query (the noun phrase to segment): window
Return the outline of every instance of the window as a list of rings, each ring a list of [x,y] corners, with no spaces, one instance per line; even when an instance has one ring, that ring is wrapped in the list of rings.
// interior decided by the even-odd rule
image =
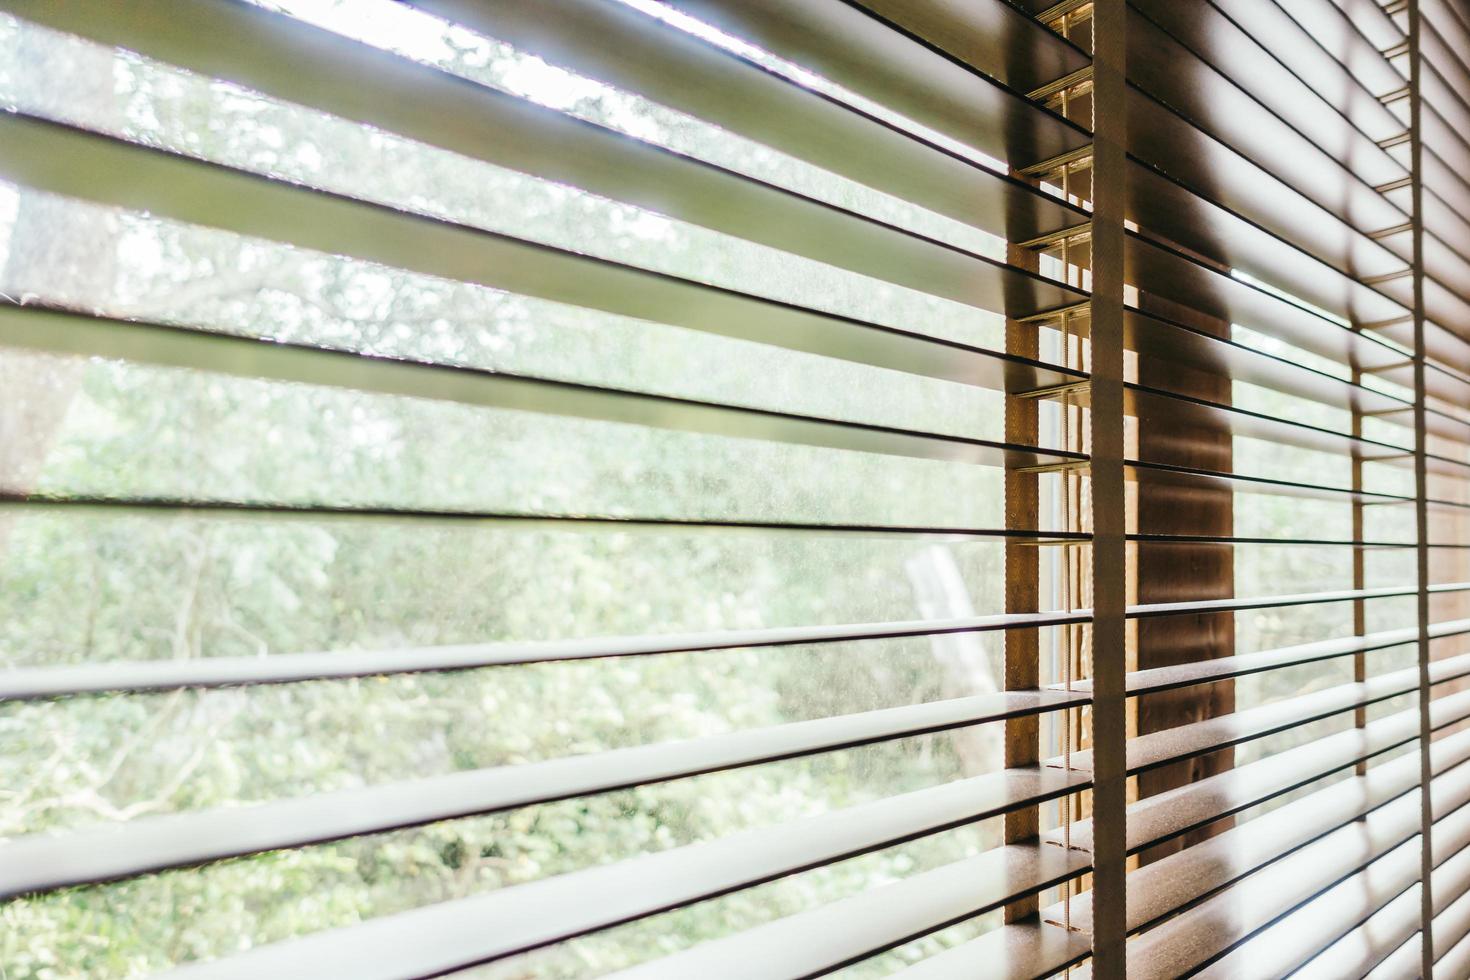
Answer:
[[[0,625],[0,956],[7,976],[421,976],[1118,977],[1469,974],[1470,632],[1470,227],[1470,16],[1451,2],[1166,3],[837,0],[143,0],[18,1],[0,16]]]

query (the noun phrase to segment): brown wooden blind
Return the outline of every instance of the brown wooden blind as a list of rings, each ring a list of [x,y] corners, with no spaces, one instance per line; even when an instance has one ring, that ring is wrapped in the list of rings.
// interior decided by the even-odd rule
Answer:
[[[806,977],[880,962],[908,977],[1470,976],[1470,970],[1470,427],[1470,11],[1455,0],[1069,0],[1055,5],[997,0],[413,0],[406,7],[728,134],[891,203],[888,212],[639,136],[270,7],[231,0],[2,0],[0,10],[22,21],[481,164],[565,186],[844,277],[857,295],[912,295],[997,326],[983,341],[913,313],[871,318],[807,292],[532,234],[203,151],[36,102],[0,112],[0,177],[23,189],[252,241],[505,293],[866,372],[984,393],[993,418],[851,416],[781,400],[660,389],[633,375],[581,379],[342,341],[303,340],[38,290],[0,303],[0,344],[5,350],[319,389],[635,427],[871,460],[869,501],[902,494],[880,475],[919,460],[930,489],[966,467],[990,472],[994,520],[955,521],[943,510],[804,511],[779,494],[763,509],[622,509],[566,496],[448,505],[424,495],[366,502],[326,486],[314,500],[182,484],[3,486],[4,512],[70,521],[130,518],[577,530],[591,536],[659,534],[986,544],[1004,552],[984,612],[927,601],[906,617],[670,629],[655,616],[630,633],[182,657],[142,648],[121,656],[17,662],[0,669],[0,700],[40,711],[114,698],[151,706],[173,691],[286,686],[603,662],[983,636],[1003,650],[997,691],[972,690],[594,751],[25,833],[0,845],[0,898],[16,903],[358,839],[939,735],[992,731],[1000,748],[960,777],[721,836],[665,847],[179,964],[183,975],[425,977],[497,963],[659,917],[968,826],[994,825],[994,846],[628,966],[630,977]],[[822,499],[797,470],[772,485]],[[613,584],[636,607],[638,582]]]

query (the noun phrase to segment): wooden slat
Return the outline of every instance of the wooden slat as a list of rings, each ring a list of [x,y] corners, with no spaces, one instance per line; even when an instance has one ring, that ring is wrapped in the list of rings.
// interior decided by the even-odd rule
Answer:
[[[151,871],[288,848],[606,792],[988,722],[1080,704],[1085,695],[1006,692],[812,720],[685,741],[650,744],[603,752],[312,795],[249,807],[235,807],[155,817],[57,835],[35,834],[0,844],[0,898],[139,875]],[[1026,799],[1032,782],[1020,770],[969,782],[970,791],[997,800],[997,814],[1017,804],[1000,800],[1014,784]],[[958,783],[924,792],[940,803],[949,795],[966,792]]]
[[[984,913],[1085,872],[1091,866],[1088,854],[1034,844],[1007,846],[890,884],[872,888],[849,898],[770,922],[613,975],[619,980],[747,980],[752,977],[804,977],[826,973],[911,940]]]
[[[380,980],[432,975],[491,961],[931,833],[999,815],[1007,809],[1044,801],[1087,785],[1086,776],[1032,770],[981,777],[770,827],[433,905],[258,948],[224,960],[193,965],[177,971],[179,978],[317,978],[328,975]]]

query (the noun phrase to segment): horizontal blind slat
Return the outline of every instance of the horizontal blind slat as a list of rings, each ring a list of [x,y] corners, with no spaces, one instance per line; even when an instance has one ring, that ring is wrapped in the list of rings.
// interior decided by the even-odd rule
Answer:
[[[1470,934],[1457,942],[1436,961],[1435,970],[1451,977],[1470,976]]]
[[[268,657],[212,657],[193,660],[121,661],[76,666],[15,668],[0,672],[0,700],[21,700],[120,691],[144,692],[189,687],[215,687],[285,683],[431,671],[448,671],[511,665],[741,648],[754,648],[1044,627],[1085,621],[1087,609],[1064,612],[1020,613],[941,620],[900,621],[571,640],[558,642],[472,644],[394,649],[273,654]],[[1350,638],[1154,671],[1134,672],[1129,679],[1130,694],[1166,689],[1184,683],[1204,683],[1224,676],[1326,658],[1403,642],[1393,630],[1360,638]],[[1342,593],[1232,600],[1206,607],[1214,611],[1412,595],[1409,589],[1370,593]],[[1189,609],[1134,607],[1130,613],[1137,617],[1202,611],[1199,605],[1185,604]],[[1470,621],[1453,621],[1435,626],[1434,636],[1456,636]],[[1090,691],[1089,680],[1074,681],[1075,691]]]
[[[1135,853],[1307,785],[1333,773],[1413,742],[1418,736],[1419,719],[1415,708],[1371,721],[1363,727],[1345,730],[1150,796],[1131,804],[1128,810],[1128,850]],[[1435,717],[1446,725],[1470,716],[1470,695],[1462,693],[1446,700],[1436,708]],[[1470,737],[1461,733],[1444,740],[1436,755],[1447,768],[1470,754]],[[1073,822],[1071,833],[1073,841],[1085,847],[1093,829],[1091,818]]]
[[[1351,52],[1364,41],[1373,52],[1389,51],[1406,40],[1404,33],[1393,19],[1376,0],[1294,0],[1284,8],[1328,51],[1345,64],[1352,64]],[[1384,81],[1392,83],[1391,77],[1384,76]]]
[[[1091,867],[1088,854],[1040,845],[1009,845],[887,885],[877,886],[852,897],[785,917],[613,975],[618,980],[683,980],[695,976],[711,980],[745,980],[750,977],[804,977],[829,972],[892,947],[984,913],[1086,872]]]
[[[10,2],[27,18],[154,57],[477,159],[578,188],[811,259],[964,302],[976,271],[961,250],[605,128],[245,3],[201,3],[196,0],[153,0],[124,9],[98,0],[61,5]],[[826,141],[839,144],[861,139],[869,161],[888,152],[882,171],[964,202],[962,220],[992,233],[1034,238],[1087,220],[1085,213],[1002,175],[979,169],[830,105],[828,114],[873,132],[830,134]]]
[[[632,92],[874,186],[901,178],[878,156],[865,160],[851,150],[862,142],[827,141],[824,149],[808,141],[812,110],[800,108],[813,96],[791,86],[765,71],[622,5],[586,0],[566,0],[549,6],[529,0],[411,0],[416,8]],[[929,112],[943,112],[950,132],[973,148],[1021,167],[1086,145],[1087,133],[987,79],[912,45],[905,59],[923,65],[929,80],[906,72],[905,85],[923,84],[932,94],[937,81],[945,101],[929,103]],[[857,11],[832,0],[823,0],[823,9],[854,30],[871,28]],[[773,112],[771,83],[779,81],[793,92]],[[763,98],[750,98],[759,85]],[[942,187],[927,192],[944,195]]]
[[[1412,299],[1363,283],[1373,278],[1403,270],[1403,261],[1378,243],[1344,228],[1339,231],[1340,243],[1327,250],[1325,258],[1278,236],[1260,225],[1229,210],[1136,160],[1128,169],[1129,219],[1154,235],[1168,239],[1218,263],[1245,272],[1314,305],[1355,321],[1374,322],[1407,313],[1403,306]],[[1261,205],[1269,205],[1273,199],[1263,193],[1257,197]],[[1290,205],[1270,211],[1276,221]],[[1326,221],[1324,216],[1313,225],[1320,229]]]
[[[1422,958],[1421,933],[1416,932],[1414,936],[1401,946],[1389,953],[1381,963],[1366,974],[1367,980],[1399,980],[1403,977],[1412,975],[1420,969]],[[1416,930],[1419,910],[1416,903],[1415,913],[1416,921]]]
[[[954,436],[521,375],[511,372],[364,353],[338,348],[223,334],[164,324],[124,320],[68,311],[0,302],[0,346],[71,355],[108,358],[250,378],[346,388],[353,390],[714,435],[867,452],[996,465],[1035,465],[1083,457]],[[1001,357],[989,373],[1004,385],[1004,374],[1074,380],[1072,373],[1008,363]],[[973,361],[996,359],[976,354]]]
[[[1085,696],[1043,692],[1028,694],[1010,692],[819,719],[680,742],[669,742],[306,796],[260,805],[168,815],[64,834],[21,837],[0,845],[0,898],[101,881],[265,851],[294,847],[605,792],[1060,709],[1086,702]],[[997,813],[1016,804],[995,792],[1015,774],[968,785],[987,788]],[[949,795],[941,785],[909,801],[932,798],[941,803]],[[1033,793],[1023,781],[1022,798]]]
[[[740,38],[957,139],[972,139],[973,118],[989,108],[982,102],[956,106],[956,94],[976,87],[952,61],[994,79],[1018,97],[1090,65],[1087,54],[1002,0],[960,4],[949,0],[863,0],[848,4],[823,0],[793,5],[775,0],[671,0],[669,6]]]
[[[1336,785],[1178,854],[1192,862],[1207,861],[1211,878],[1228,878],[1227,866],[1244,872],[1281,857],[1243,883],[1229,888],[1148,931],[1131,945],[1130,964],[1142,978],[1163,978],[1216,961],[1262,929],[1378,859],[1417,837],[1420,823],[1416,756],[1407,756],[1404,765],[1375,767],[1366,775]],[[1155,879],[1176,866],[1160,860],[1153,875],[1136,872],[1141,921],[1150,921],[1178,901],[1168,895],[1169,882]],[[1470,779],[1461,779],[1461,793],[1470,794]],[[1400,892],[1400,887],[1383,896],[1384,902]],[[1291,846],[1300,848],[1280,857]]]
[[[1283,479],[1139,460],[1129,460],[1127,464],[1132,478],[1141,484],[1188,487],[1216,488],[1241,493],[1254,493],[1342,502],[1360,501],[1366,504],[1385,505],[1400,505],[1412,503],[1413,496],[1355,489],[1349,486],[1328,485]]]
[[[1403,132],[1406,126],[1376,98],[1404,84],[1385,59],[1365,43],[1355,48],[1354,70],[1386,87],[1372,93],[1323,51],[1319,44],[1276,5],[1238,2],[1181,4],[1160,0],[1133,0],[1142,13],[1186,47],[1198,59],[1185,68],[1175,59],[1168,66],[1179,74],[1175,85],[1183,86],[1185,79],[1206,90],[1191,97],[1217,105],[1237,105],[1237,91],[1244,93],[1301,136],[1364,175],[1390,173],[1401,166],[1375,143]],[[1302,76],[1309,71],[1324,93]],[[1375,177],[1366,177],[1370,184],[1383,183]]]
[[[1410,411],[1412,406],[1405,400],[1225,338],[1213,335],[1155,314],[1131,310],[1124,316],[1129,346],[1141,357],[1162,359],[1339,408],[1383,416],[1404,425],[1402,418],[1388,413]],[[1470,426],[1456,423],[1457,427],[1449,431],[1470,433]]]
[[[1381,857],[1319,895],[1265,931],[1259,933],[1199,974],[1213,980],[1256,978],[1266,980],[1292,972],[1390,904],[1406,889],[1415,889],[1420,871],[1420,841],[1416,839]],[[1439,819],[1432,826],[1432,848],[1436,862],[1470,844],[1470,811],[1459,811]],[[1384,944],[1389,951],[1413,930],[1398,927]]]
[[[1365,158],[1362,165],[1350,166],[1307,138],[1217,72],[1142,13],[1133,13],[1129,19],[1130,81],[1142,91],[1171,106],[1198,129],[1218,139],[1300,193],[1307,194],[1366,235],[1404,222],[1406,214],[1372,188],[1405,176],[1405,169],[1360,133],[1355,138],[1341,118],[1333,133],[1360,148]],[[1182,152],[1193,148],[1187,142],[1175,151]],[[1138,100],[1129,101],[1130,119]],[[1134,123],[1130,121],[1130,142],[1134,141]],[[1138,142],[1148,138],[1140,132]]]
[[[1329,0],[1300,0],[1284,5],[1263,5],[1244,0],[1211,0],[1214,6],[1362,132],[1376,141],[1402,133],[1406,127],[1377,98],[1401,88],[1405,79],[1388,58],[1352,25],[1340,8]],[[1158,0],[1150,0],[1150,9],[1159,10]],[[1240,77],[1250,80],[1249,72]]]
[[[1416,883],[1382,907],[1372,916],[1307,963],[1292,976],[1306,980],[1333,980],[1346,976],[1365,977],[1391,957],[1395,950],[1411,939],[1419,929],[1421,906],[1420,885]],[[1413,951],[1416,968],[1419,952],[1416,946]]]
[[[1085,621],[1085,611],[1055,611],[942,619],[839,624],[592,638],[528,643],[488,643],[387,649],[274,654],[267,657],[209,657],[192,660],[120,661],[77,666],[16,668],[0,672],[0,700],[22,700],[110,692],[149,692],[187,687],[198,688],[285,683],[431,671],[450,671],[490,667],[720,650],[850,642],[1046,627]]]
[[[829,522],[731,517],[677,517],[632,513],[583,514],[529,511],[458,509],[419,509],[386,505],[341,505],[313,502],[147,496],[124,497],[30,494],[0,491],[0,509],[145,516],[181,516],[273,522],[296,521],[318,522],[347,521],[392,524],[489,524],[521,530],[648,532],[681,533],[772,532],[782,534],[815,534],[881,538],[909,536],[965,539],[1014,538],[1051,542],[1086,540],[1085,534],[972,526]]]
[[[1461,940],[1470,934],[1470,893],[1464,890],[1462,883],[1456,883],[1460,885],[1458,896],[1438,909],[1432,924],[1436,954],[1440,957],[1445,956]],[[1441,883],[1436,877],[1435,888],[1436,906],[1439,906],[1439,891],[1446,883]]]
[[[1209,268],[1182,253],[1129,232],[1125,254],[1128,280],[1144,292],[1151,292],[1204,314],[1225,319],[1342,363],[1370,370],[1401,361],[1402,355],[1370,335],[1356,333],[1330,319],[1245,282]]]
[[[1272,980],[1288,972],[1295,977],[1299,969],[1339,943],[1345,935],[1369,922],[1375,913],[1406,897],[1416,903],[1414,910],[1417,918],[1420,889],[1416,881],[1420,856],[1420,840],[1414,837],[1286,915],[1284,919],[1238,946],[1197,975],[1210,980]],[[1403,929],[1394,929],[1388,938],[1394,944],[1403,937]]]
[[[903,980],[1042,980],[1082,961],[1091,950],[1086,935],[1038,923],[1020,923],[1000,926],[981,937],[930,957],[892,975]]]
[[[1255,439],[1359,459],[1365,462],[1397,466],[1412,465],[1412,449],[1399,445],[1301,421],[1153,387],[1130,383],[1125,387],[1125,410],[1144,426],[1159,418],[1168,418]],[[1462,467],[1456,461],[1445,459],[1440,462],[1440,471],[1459,475]]]
[[[1216,681],[1281,667],[1315,662],[1414,642],[1418,634],[1416,626],[1353,636],[1309,642],[1292,646],[1133,671],[1128,674],[1127,688],[1129,695],[1139,695]],[[1433,624],[1430,629],[1430,637],[1443,638],[1470,633],[1470,618]],[[1090,690],[1090,680],[1083,679],[1072,684],[1075,690]]]
[[[1088,785],[1084,773],[1006,771],[814,817],[499,890],[485,895],[449,901],[252,950],[227,960],[188,966],[169,974],[181,978],[317,977],[333,973],[371,980],[427,975],[482,963],[921,836],[994,816],[1011,808],[1040,803]]]
[[[1418,669],[1407,669],[1371,678],[1366,681],[1340,685],[1257,707],[1207,718],[1203,720],[1130,738],[1127,749],[1128,773],[1137,773],[1293,728],[1355,708],[1369,705],[1415,690],[1418,684]],[[1072,755],[1074,765],[1085,768],[1091,765],[1092,750],[1083,750]],[[1454,663],[1457,669],[1470,672],[1470,654]]]
[[[505,235],[300,186],[12,112],[0,114],[0,175],[34,188],[314,250],[588,308],[748,340],[903,369],[903,360],[864,341],[870,332],[855,321],[627,265],[568,252]],[[1073,304],[1086,295],[1067,286],[976,256],[963,259],[974,270],[972,299],[984,309],[1027,315]],[[908,333],[889,329],[871,332],[871,339]]]
[[[1001,81],[1024,94],[1088,67],[1092,61],[1085,51],[1004,0],[975,3],[951,0],[857,0],[862,7],[880,17],[895,30],[921,40],[965,64]]]
[[[1380,233],[1406,225],[1408,218],[1400,206],[1340,170],[1324,170],[1315,181],[1302,183],[1300,173],[1295,182],[1195,125],[1189,119],[1140,89],[1129,89],[1130,153],[1144,167],[1157,170],[1194,194],[1346,274],[1363,278],[1390,273],[1407,261],[1406,236]],[[1189,246],[1210,253],[1209,240],[1195,232]],[[1173,227],[1189,229],[1185,222],[1175,222]]]

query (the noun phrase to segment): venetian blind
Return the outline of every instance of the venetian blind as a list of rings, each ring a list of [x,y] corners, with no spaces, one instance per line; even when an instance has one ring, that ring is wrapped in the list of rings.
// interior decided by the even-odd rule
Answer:
[[[1470,969],[1469,735],[1470,226],[1470,18],[1458,3],[1331,0],[1013,4],[997,0],[415,0],[411,4],[201,0],[2,0],[7,58],[0,152],[10,217],[0,290],[4,601],[0,687],[15,789],[0,851],[10,961],[30,970],[231,976],[1009,977],[1463,975]]]

